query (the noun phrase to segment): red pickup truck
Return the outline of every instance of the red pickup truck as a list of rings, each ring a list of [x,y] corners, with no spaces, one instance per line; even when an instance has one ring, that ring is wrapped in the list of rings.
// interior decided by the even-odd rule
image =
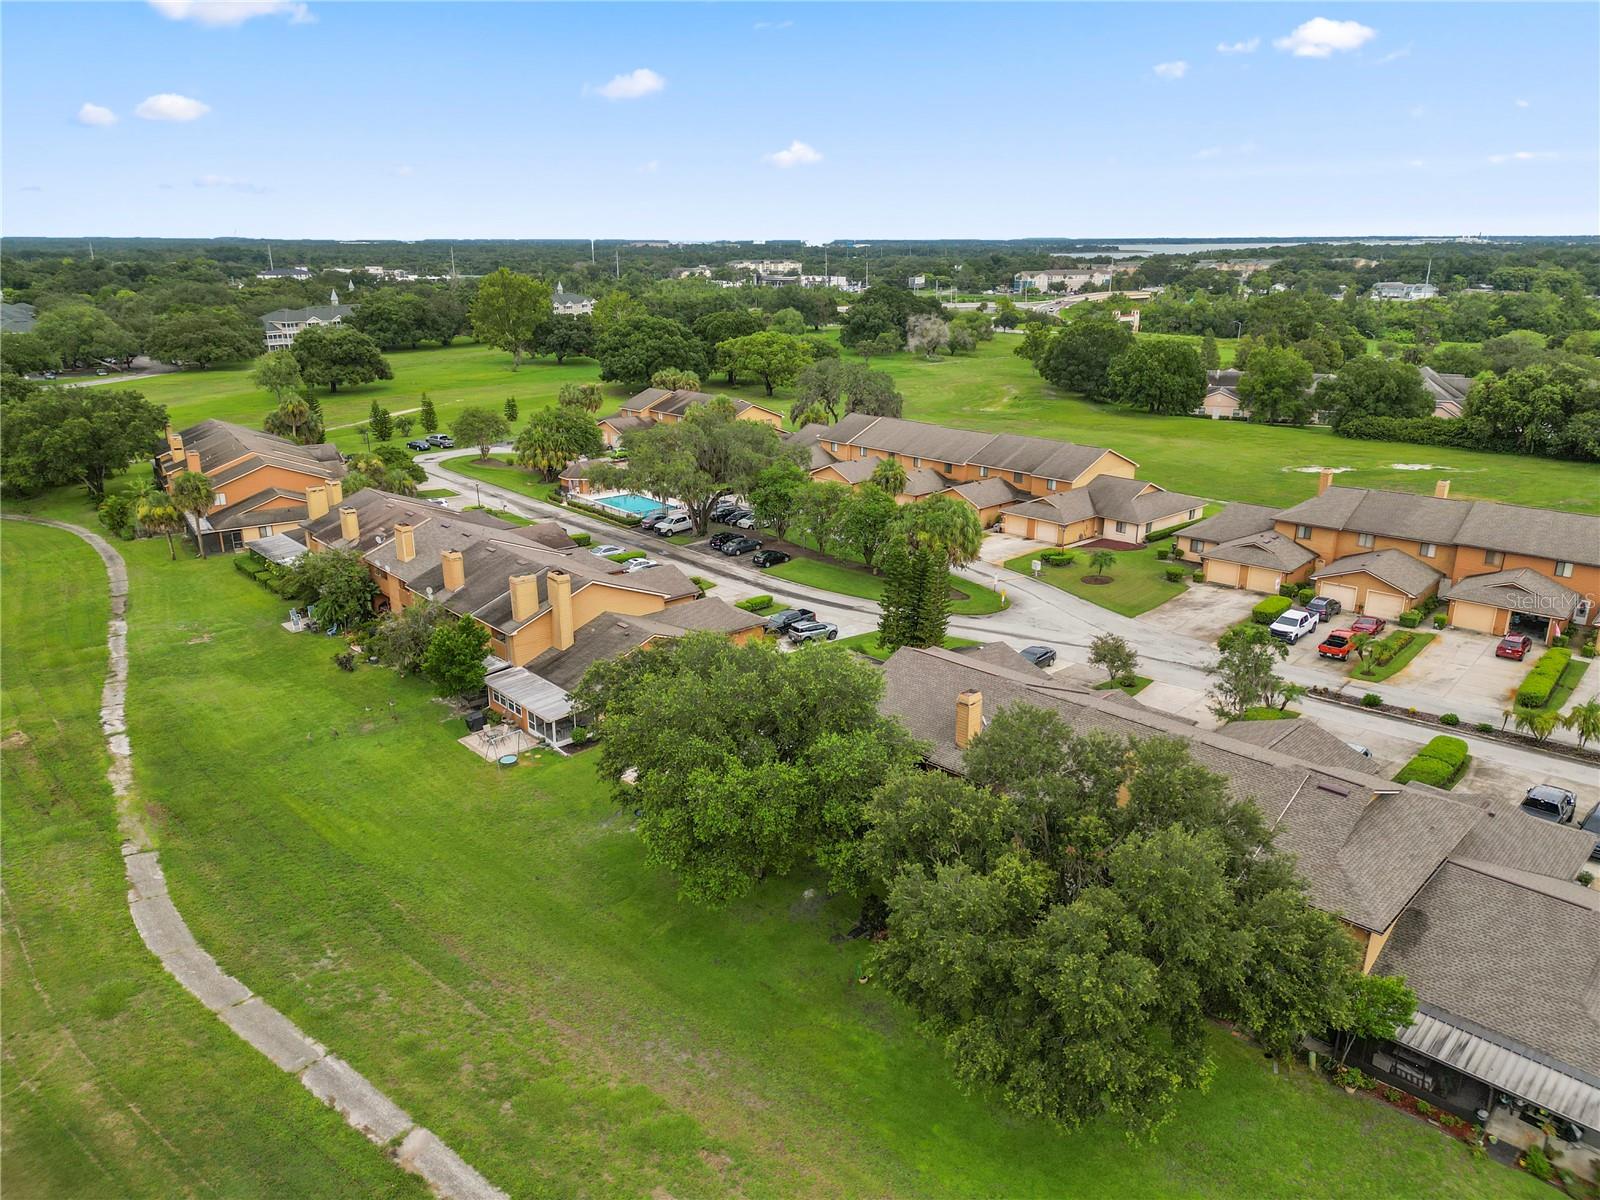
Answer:
[[[1348,659],[1356,633],[1350,629],[1342,629],[1331,632],[1317,647],[1318,656],[1344,661]]]

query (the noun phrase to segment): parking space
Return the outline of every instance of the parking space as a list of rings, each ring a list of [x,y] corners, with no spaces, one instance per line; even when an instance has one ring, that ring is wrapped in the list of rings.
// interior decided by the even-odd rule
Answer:
[[[1423,690],[1437,699],[1439,712],[1448,712],[1460,707],[1508,704],[1532,663],[1498,658],[1494,652],[1499,639],[1488,635],[1448,629],[1439,631],[1431,644],[1390,680],[1395,684],[1413,690]],[[1349,669],[1339,662],[1320,658],[1316,647],[1325,635],[1349,618],[1347,614],[1320,625],[1317,634],[1304,637],[1291,648],[1287,663],[1320,670],[1341,683],[1348,679]],[[1397,627],[1391,623],[1384,635]]]
[[[996,564],[1003,564],[1012,559],[1024,554],[1036,554],[1041,551],[1056,548],[1053,544],[1002,533],[990,533],[985,536],[981,545],[979,555],[981,561]]]
[[[1214,642],[1230,627],[1249,617],[1252,609],[1263,597],[1258,593],[1210,584],[1198,584],[1190,587],[1183,593],[1140,615],[1137,620],[1155,627],[1208,642]]]

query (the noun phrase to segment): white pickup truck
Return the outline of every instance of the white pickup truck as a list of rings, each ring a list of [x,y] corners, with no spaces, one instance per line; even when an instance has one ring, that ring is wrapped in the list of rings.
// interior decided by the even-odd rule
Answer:
[[[1317,630],[1318,618],[1316,614],[1302,609],[1290,609],[1284,613],[1271,624],[1269,631],[1271,635],[1293,644],[1302,637]]]

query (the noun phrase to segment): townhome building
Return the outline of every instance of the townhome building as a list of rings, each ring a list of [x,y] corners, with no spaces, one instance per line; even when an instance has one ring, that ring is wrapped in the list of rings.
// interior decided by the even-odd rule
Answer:
[[[1356,946],[1362,972],[1402,976],[1419,997],[1415,1024],[1352,1048],[1349,1062],[1464,1119],[1510,1135],[1524,1112],[1593,1130],[1600,1121],[1600,1011],[1594,1004],[1595,979],[1600,978],[1600,894],[1575,881],[1595,843],[1592,835],[1526,816],[1511,802],[1392,782],[1367,773],[1331,736],[1309,737],[1301,730],[1292,743],[1260,725],[1311,725],[1309,719],[1203,730],[1138,703],[1056,680],[1001,646],[978,653],[902,648],[887,661],[880,707],[924,744],[927,766],[954,774],[963,772],[963,754],[995,711],[1021,703],[1054,712],[1076,735],[1183,739],[1197,764],[1221,776],[1231,797],[1259,809],[1280,849],[1293,854],[1313,905],[1335,916]],[[1137,803],[1137,780],[1128,780],[1118,803]]]
[[[190,533],[210,551],[232,551],[258,539],[296,530],[308,515],[306,496],[309,488],[326,488],[338,503],[346,470],[338,450],[330,445],[306,445],[229,422],[208,419],[179,431],[166,427],[167,449],[153,461],[160,486],[169,490],[177,475],[190,470],[206,475],[213,491],[213,504],[207,513],[190,517]]]
[[[615,448],[626,432],[659,423],[672,424],[680,420],[693,406],[705,403],[713,398],[711,394],[687,389],[671,390],[651,387],[631,396],[617,412],[598,419],[604,445]],[[783,415],[777,411],[741,398],[727,397],[733,402],[738,419],[760,421],[780,431],[783,424]]]
[[[1449,480],[1439,480],[1433,496],[1333,486],[1333,473],[1324,471],[1316,495],[1283,511],[1252,505],[1230,505],[1215,516],[1185,528],[1176,540],[1184,555],[1202,563],[1207,581],[1266,593],[1286,583],[1311,583],[1319,594],[1338,599],[1346,609],[1391,619],[1431,595],[1445,602],[1450,625],[1500,636],[1514,629],[1550,639],[1570,628],[1595,623],[1600,592],[1600,517],[1498,503],[1451,498]]]
[[[338,303],[335,295],[334,302],[327,305],[280,309],[263,315],[260,319],[263,329],[266,348],[269,352],[290,347],[300,332],[305,328],[322,325],[340,325],[355,311],[352,305]]]
[[[811,478],[858,486],[867,481],[878,462],[892,458],[904,467],[908,482],[897,498],[904,503],[934,494],[947,494],[972,506],[985,527],[997,526],[1007,534],[1064,547],[1102,538],[1128,545],[1140,545],[1150,534],[1200,517],[1205,501],[1134,478],[1138,464],[1114,450],[1016,434],[996,434],[957,429],[897,418],[851,413],[832,426],[810,425],[785,439],[809,452]]]

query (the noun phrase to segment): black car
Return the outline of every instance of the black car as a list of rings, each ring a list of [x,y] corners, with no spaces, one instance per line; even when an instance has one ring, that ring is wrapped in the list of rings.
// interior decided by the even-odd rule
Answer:
[[[740,502],[730,498],[724,498],[716,503],[710,511],[709,516],[711,521],[722,522],[730,514],[741,508]]]
[[[1315,614],[1320,622],[1325,622],[1342,612],[1342,605],[1340,601],[1334,598],[1323,596],[1317,596],[1308,601],[1305,606],[1307,610]]]
[[[720,550],[728,543],[734,540],[742,538],[744,535],[734,530],[725,530],[714,534],[709,538],[708,545],[715,550]]]
[[[1597,805],[1579,827],[1580,830],[1593,836],[1596,840],[1589,856],[1591,861],[1600,861],[1600,804]]]
[[[742,555],[761,548],[762,542],[756,539],[744,536],[739,536],[721,546],[720,551],[723,555],[731,557]]]
[[[766,631],[779,634],[786,632],[792,625],[802,622],[816,621],[816,615],[814,611],[802,608],[796,609],[785,609],[769,617],[766,624]]]
[[[422,452],[434,449],[434,445],[425,438],[411,439],[406,444],[407,449]]]
[[[1521,805],[1522,810],[1532,816],[1558,823],[1569,824],[1575,819],[1576,793],[1552,785],[1544,784],[1529,788]]]
[[[774,549],[763,549],[754,554],[751,560],[753,565],[759,568],[766,568],[790,561],[792,557],[785,552]]]
[[[1055,649],[1039,645],[1031,645],[1022,649],[1019,653],[1034,665],[1042,669],[1054,665],[1057,659],[1057,653]]]

